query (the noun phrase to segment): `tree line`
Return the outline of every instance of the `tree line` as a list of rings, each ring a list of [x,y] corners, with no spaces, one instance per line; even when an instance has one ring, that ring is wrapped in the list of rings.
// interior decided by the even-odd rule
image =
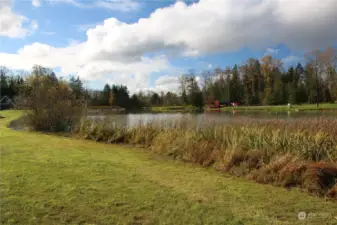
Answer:
[[[264,56],[260,59],[251,58],[241,65],[235,65],[231,68],[227,66],[225,69],[219,68],[212,70],[202,72],[198,74],[191,70],[186,74],[179,76],[179,92],[172,91],[156,93],[152,91],[144,92],[139,92],[131,95],[127,87],[123,85],[106,84],[102,90],[89,90],[85,88],[82,80],[78,77],[71,76],[66,83],[72,91],[76,99],[85,99],[89,105],[96,106],[117,106],[129,109],[139,109],[143,107],[159,106],[190,105],[201,107],[216,100],[231,102],[236,102],[246,105],[277,105],[290,103],[294,104],[324,102],[337,102],[337,50],[331,46],[323,50],[315,50],[305,55],[306,62],[305,66],[299,63],[294,67],[284,68],[281,61],[269,55]],[[0,67],[1,84],[0,95],[15,99],[27,81],[24,76],[14,75],[13,72],[4,67]],[[35,65],[31,73],[48,76],[55,80],[58,79],[53,71],[50,69]]]
[[[269,55],[264,56],[261,60],[250,58],[245,64],[240,66],[236,65],[232,68],[220,69],[219,68],[212,71],[207,71],[202,74],[203,78],[203,95],[206,102],[211,101],[215,99],[233,102],[239,102],[246,105],[277,105],[289,103],[295,104],[323,102],[335,102],[337,98],[337,52],[335,48],[330,47],[322,51],[314,51],[305,55],[306,61],[305,65],[298,63],[296,67],[292,66],[286,70],[284,69],[281,61]]]

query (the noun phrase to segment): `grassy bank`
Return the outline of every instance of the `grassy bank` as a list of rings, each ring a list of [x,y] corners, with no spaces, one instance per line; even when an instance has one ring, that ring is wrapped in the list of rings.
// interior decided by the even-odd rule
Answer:
[[[6,128],[9,121],[19,117],[21,112],[8,111],[0,113],[6,118],[0,119],[1,167],[1,224],[157,224],[305,224],[336,224],[335,202],[327,201],[321,198],[311,196],[297,189],[288,190],[268,185],[264,185],[219,173],[211,169],[206,169],[177,161],[173,161],[165,157],[135,148],[104,144],[91,141],[66,138],[32,132],[16,131]],[[311,213],[305,221],[299,221],[296,214],[301,211]]]
[[[185,161],[195,163],[207,167],[212,167],[217,170],[229,172],[237,176],[244,176],[262,183],[270,183],[278,186],[291,187],[299,187],[314,193],[327,196],[333,198],[337,198],[337,120],[322,119],[289,121],[279,120],[257,120],[240,118],[226,125],[216,125],[199,128],[182,121],[153,123],[132,128],[119,127],[113,120],[106,119],[93,121],[93,120],[82,121],[81,126],[75,131],[81,138],[104,142],[113,143],[136,144],[147,147],[151,151]],[[320,173],[321,169],[325,172]]]
[[[235,110],[248,111],[294,111],[308,111],[333,110],[337,110],[337,104],[330,104],[327,103],[323,104],[319,104],[319,107],[315,104],[292,105],[289,109],[287,105],[275,106],[247,106],[229,107],[225,107],[221,108],[221,111],[231,111]]]

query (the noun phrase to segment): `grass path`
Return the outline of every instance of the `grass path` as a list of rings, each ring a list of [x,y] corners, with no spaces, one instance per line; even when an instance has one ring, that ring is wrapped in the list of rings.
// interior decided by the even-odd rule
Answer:
[[[15,111],[0,112],[5,118],[0,120],[1,166],[1,224],[110,224],[254,224],[258,225],[269,224],[337,224],[337,202],[326,201],[295,189],[288,190],[228,176],[215,171],[168,159],[134,148],[103,144],[90,141],[78,140],[30,132],[9,130],[6,125],[9,121],[20,116],[21,112]],[[317,213],[318,217],[299,221],[296,215],[301,211]],[[332,213],[332,217],[325,213]]]

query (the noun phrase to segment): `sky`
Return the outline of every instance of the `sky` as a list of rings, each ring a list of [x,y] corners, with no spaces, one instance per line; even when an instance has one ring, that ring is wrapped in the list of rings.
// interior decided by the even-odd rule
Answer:
[[[141,90],[166,91],[174,91],[178,89],[177,77],[193,68],[197,72],[244,63],[249,57],[260,58],[267,54],[282,60],[285,68],[304,61],[303,54],[314,49],[337,45],[337,31],[336,27],[337,15],[337,0],[192,0],[186,1],[162,0],[0,0],[0,65],[15,70],[30,70],[35,64],[55,69],[58,77],[78,76],[85,81],[88,88],[102,89],[105,83],[126,85],[132,94]]]

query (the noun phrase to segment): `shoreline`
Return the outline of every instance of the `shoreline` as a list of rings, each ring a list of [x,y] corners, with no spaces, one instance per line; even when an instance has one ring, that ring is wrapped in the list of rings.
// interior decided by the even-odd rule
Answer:
[[[249,111],[262,112],[260,111],[269,112],[299,112],[314,111],[318,111],[316,112],[322,111],[337,112],[337,104],[321,104],[317,109],[316,105],[312,104],[305,104],[301,105],[294,105],[290,108],[287,106],[238,106],[236,107],[232,106],[217,108],[210,108],[204,107],[202,110],[206,112],[219,111],[223,112],[230,111]],[[193,108],[186,106],[185,105],[182,109],[177,107],[176,108],[164,107],[155,107],[149,108],[154,112],[192,112],[199,109]]]

